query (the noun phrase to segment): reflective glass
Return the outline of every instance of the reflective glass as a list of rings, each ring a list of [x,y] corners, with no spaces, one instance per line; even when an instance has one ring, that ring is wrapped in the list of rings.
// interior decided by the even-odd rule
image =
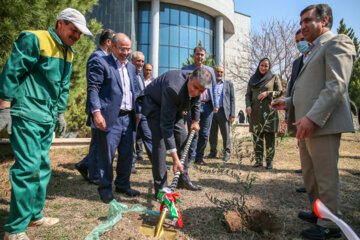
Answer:
[[[187,48],[180,48],[180,69],[183,65],[182,64],[183,62],[184,64],[189,56],[189,49]]]
[[[191,12],[189,14],[189,26],[192,27],[196,28],[197,24],[197,15],[195,13]]]
[[[161,4],[160,11],[160,23],[164,23],[169,24],[169,12],[170,12],[168,7],[169,6],[165,4]]]
[[[184,9],[183,7],[180,14],[180,24],[183,26],[188,26],[189,24],[189,13],[188,13],[186,8]]]
[[[144,61],[145,63],[150,62],[149,55],[149,47],[148,45],[144,45],[140,44],[142,45],[138,45],[138,50],[142,52],[144,55],[145,59]]]
[[[170,29],[170,45],[179,45],[179,26],[172,26],[171,24]]]
[[[165,24],[160,24],[160,36],[159,38],[160,44],[169,44],[169,25]]]
[[[204,46],[206,50],[211,49],[210,46],[210,35],[206,33],[205,34],[205,42]]]
[[[170,14],[170,24],[179,25],[179,13],[180,15],[179,11],[180,12],[178,8],[179,7],[175,7],[171,9]]]
[[[149,22],[150,16],[150,11],[146,9],[141,9],[141,14],[138,15],[140,15],[139,18],[139,22]]]
[[[159,49],[159,66],[164,67],[162,66],[166,67],[169,66],[169,47],[167,46],[160,46]]]
[[[159,76],[168,71],[170,70],[168,68],[160,67],[158,72]]]
[[[189,48],[192,49],[196,47],[197,45],[196,34],[196,30],[192,29],[189,29]]]
[[[198,21],[197,25],[198,29],[203,31],[204,29],[205,20],[203,14],[200,13],[198,16]]]
[[[170,47],[170,64],[169,66],[174,68],[178,68],[180,67],[179,64],[179,48],[177,47]]]
[[[205,31],[208,32],[211,30],[211,21],[210,23],[211,19],[210,18],[206,16],[205,19]]]
[[[148,38],[149,30],[149,24],[145,23],[141,23],[143,24],[140,24],[139,32],[139,36],[138,41],[140,44],[143,43],[147,43],[149,42]]]
[[[180,46],[187,47],[189,46],[189,35],[188,30],[189,32],[188,28],[180,27]]]
[[[204,38],[204,32],[200,31],[198,31],[198,36],[197,43],[199,44],[201,40],[201,44],[203,47],[205,43]],[[206,50],[208,51],[207,48]]]

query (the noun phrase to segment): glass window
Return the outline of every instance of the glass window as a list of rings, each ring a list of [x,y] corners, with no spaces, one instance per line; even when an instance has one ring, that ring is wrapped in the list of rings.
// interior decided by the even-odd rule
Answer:
[[[192,49],[196,47],[198,43],[196,37],[196,30],[192,29],[189,29],[189,48]]]
[[[169,47],[167,46],[160,46],[159,49],[159,66],[169,66]]]
[[[189,46],[189,32],[188,34],[189,29],[188,28],[180,27],[180,46],[187,47]]]
[[[180,67],[179,64],[179,48],[177,47],[170,47],[170,64],[169,66],[174,68],[178,68]]]
[[[159,76],[168,71],[169,71],[169,68],[159,67],[159,71],[158,72]]]
[[[210,17],[205,17],[205,31],[208,32],[211,30],[211,25],[210,27],[211,22],[209,21],[211,21]]]
[[[185,63],[187,59],[189,56],[189,49],[187,48],[180,48],[180,68],[182,67],[182,63]]]
[[[141,44],[139,45],[138,46],[138,50],[142,52],[144,54],[145,60],[144,59],[145,63],[146,63],[150,61],[149,56],[149,47],[150,46]]]
[[[183,26],[188,26],[189,24],[189,15],[188,10],[187,12],[185,7],[185,9],[183,8],[182,8],[180,16],[180,24]]]
[[[198,23],[197,25],[198,29],[203,31],[204,29],[205,20],[203,14],[200,13],[198,16]]]
[[[160,44],[169,44],[169,30],[170,26],[166,24],[160,24],[160,36],[159,38]]]
[[[174,45],[178,46],[179,44],[179,26],[170,26],[170,45]]]
[[[196,28],[197,24],[197,15],[195,13],[191,12],[189,14],[189,26],[192,27]]]
[[[166,6],[168,5],[162,4],[161,3],[160,12],[160,23],[170,24],[169,23],[169,12],[170,12],[168,7]]]
[[[200,41],[201,43],[202,44],[200,45],[205,46],[204,36],[204,32],[200,31],[197,32],[198,34],[197,44],[199,44]],[[208,51],[207,48],[206,50]]]
[[[205,41],[203,47],[204,45],[205,49],[211,49],[210,46],[210,35],[206,33],[205,34]]]
[[[140,24],[139,35],[139,43],[148,43],[149,41],[149,24],[145,23],[141,23],[143,24]]]
[[[179,25],[179,13],[180,15],[178,7],[175,7],[171,9],[170,14],[170,24]]]

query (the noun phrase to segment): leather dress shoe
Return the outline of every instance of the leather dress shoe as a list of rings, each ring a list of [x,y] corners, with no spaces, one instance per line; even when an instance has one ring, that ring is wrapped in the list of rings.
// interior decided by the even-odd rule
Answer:
[[[307,212],[300,212],[298,215],[299,218],[310,223],[316,223],[318,218],[314,212],[309,213]]]
[[[216,158],[217,153],[216,155],[216,153],[211,153],[205,157],[207,158],[205,159]]]
[[[273,167],[272,163],[267,163],[266,165],[266,169],[273,169]]]
[[[76,163],[78,164],[75,164],[75,167],[77,170],[82,176],[85,180],[89,181],[88,174],[88,167],[80,163]]]
[[[302,169],[300,169],[293,171],[296,173],[300,173],[298,174],[302,173]]]
[[[306,188],[298,188],[297,187],[296,192],[301,193],[306,193]]]
[[[107,204],[111,202],[114,198],[113,194],[109,193],[111,194],[105,195],[100,195],[101,200],[105,203]]]
[[[314,240],[320,239],[318,240],[333,238],[340,238],[341,236],[341,230],[337,228],[328,228],[317,225],[316,225],[313,227],[302,231],[302,236],[308,239],[316,239]]]
[[[204,166],[208,164],[204,162],[203,159],[197,159],[193,162],[198,165],[203,165]]]
[[[141,156],[137,156],[136,159],[136,161],[143,161],[143,157]]]
[[[131,188],[123,189],[116,188],[116,192],[126,194],[128,196],[132,197],[139,196],[140,194],[140,192]]]
[[[254,168],[261,167],[263,166],[262,162],[256,162],[253,166]]]
[[[193,191],[201,191],[203,188],[199,186],[194,185],[191,181],[186,182],[184,181],[180,181],[180,178],[177,186],[178,188],[182,188]]]

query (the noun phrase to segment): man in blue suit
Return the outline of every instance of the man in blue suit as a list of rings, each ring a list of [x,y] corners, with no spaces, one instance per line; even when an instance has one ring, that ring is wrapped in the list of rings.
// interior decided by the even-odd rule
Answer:
[[[151,159],[152,147],[152,142],[151,131],[150,131],[146,117],[142,114],[139,114],[139,122],[137,123],[136,132],[134,138],[136,142],[136,146],[138,142],[139,139],[141,142],[141,146],[140,146],[142,149],[142,142],[144,143],[146,151],[148,155],[149,159]],[[141,51],[136,51],[131,54],[131,61],[133,65],[134,65],[136,69],[136,73],[139,84],[141,91],[145,90],[146,84],[144,78],[141,74],[141,71],[144,65],[144,55]],[[135,150],[133,154],[132,167],[131,172],[136,174],[137,172],[136,168],[135,167]],[[137,148],[139,148],[138,145]]]
[[[211,74],[212,78],[212,83],[211,88],[209,88],[201,94],[200,99],[201,104],[200,113],[200,119],[199,126],[200,124],[200,129],[198,133],[194,138],[191,144],[189,151],[189,156],[191,160],[195,158],[195,164],[205,165],[207,164],[203,161],[204,153],[207,143],[213,117],[213,113],[217,113],[219,106],[219,98],[214,70],[210,67],[202,64],[205,58],[206,50],[202,46],[198,46],[194,48],[194,52],[193,56],[194,60],[194,64],[188,65],[183,67],[182,70],[193,70],[199,67],[203,67],[209,70]],[[192,121],[191,114],[188,114],[188,126],[190,126]],[[198,134],[198,140],[196,139]]]
[[[85,180],[89,181],[89,183],[98,184],[98,173],[96,155],[97,153],[96,148],[97,144],[97,140],[94,136],[95,129],[91,127],[91,140],[89,148],[89,152],[84,159],[76,164],[75,167],[80,174],[82,175]],[[111,53],[111,40],[115,33],[112,29],[104,29],[100,36],[100,44],[99,48],[92,53],[89,58],[87,62],[87,80],[89,77],[89,67],[93,62],[95,58],[105,56]],[[88,103],[86,107],[86,113],[88,110]]]
[[[116,187],[116,192],[124,193],[129,196],[138,196],[140,193],[130,187],[130,179],[133,148],[133,133],[136,128],[136,123],[135,100],[140,93],[140,89],[136,75],[135,67],[127,60],[131,51],[131,41],[128,36],[122,33],[117,33],[112,39],[112,54],[104,57],[95,59],[89,70],[88,89],[89,115],[87,124],[95,129],[95,136],[98,140],[97,154],[99,171],[99,182],[98,191],[103,202],[108,203],[114,199],[112,192],[113,169],[112,165],[116,148],[118,151],[118,158],[116,170],[117,175],[114,183]]]

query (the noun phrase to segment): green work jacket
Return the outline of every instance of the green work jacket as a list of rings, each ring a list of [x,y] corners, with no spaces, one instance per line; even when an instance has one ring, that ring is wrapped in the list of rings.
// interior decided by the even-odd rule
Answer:
[[[14,44],[12,52],[0,76],[0,99],[11,101],[11,115],[41,124],[53,124],[57,119],[57,115],[64,112],[68,101],[70,76],[72,68],[73,52],[73,48],[64,46],[61,41],[51,27],[47,31],[43,30],[35,31],[22,31]]]

